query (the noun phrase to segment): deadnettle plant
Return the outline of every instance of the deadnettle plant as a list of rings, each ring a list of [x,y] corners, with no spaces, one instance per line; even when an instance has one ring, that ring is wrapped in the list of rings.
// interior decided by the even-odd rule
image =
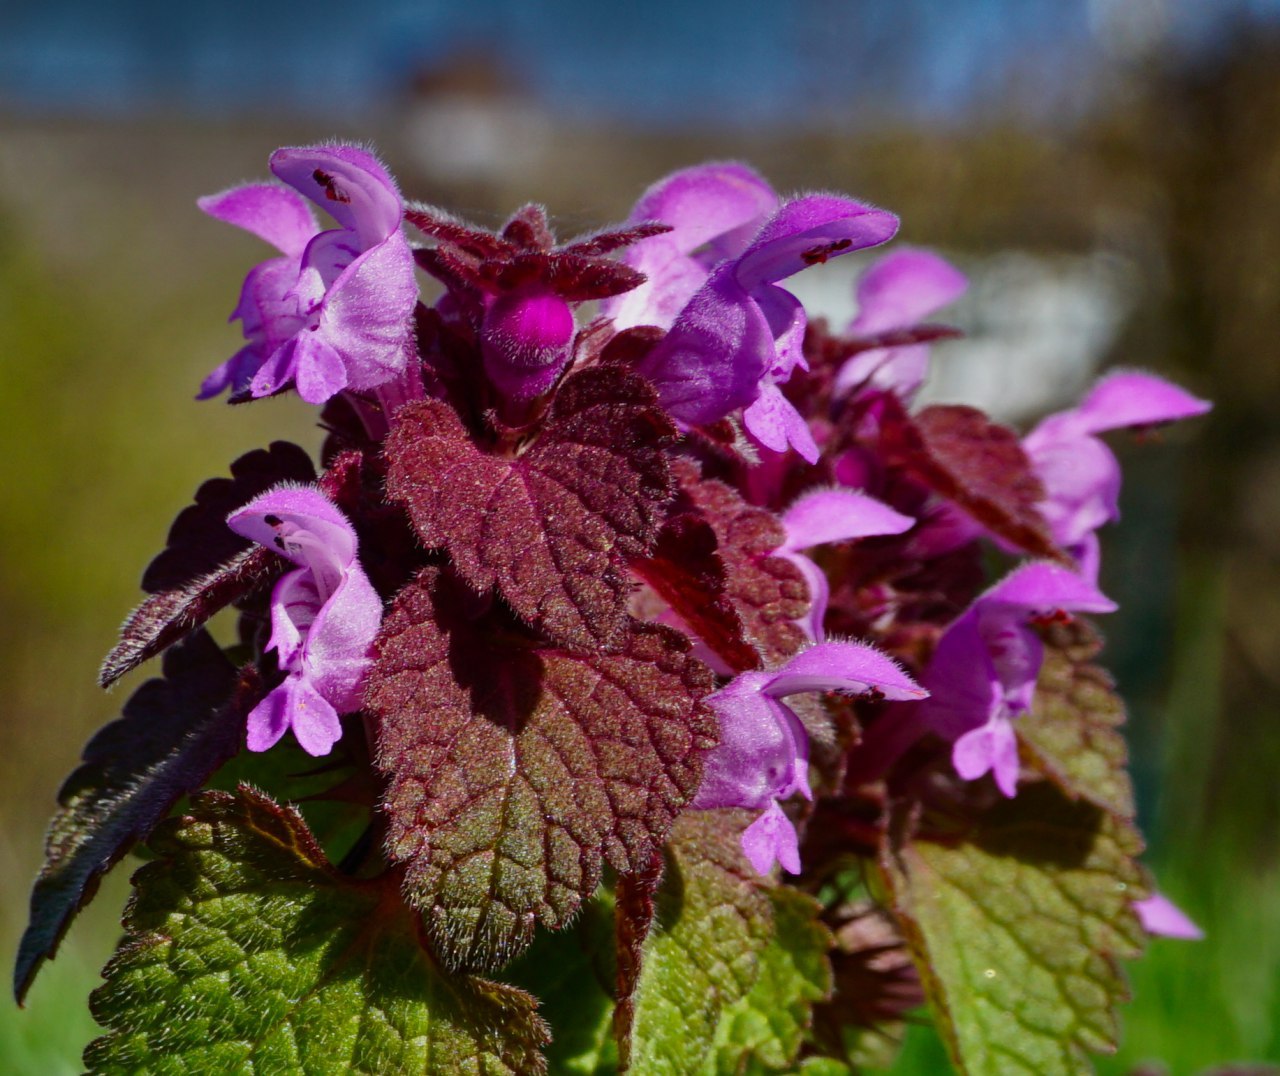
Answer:
[[[274,179],[200,200],[207,214],[252,232],[279,252],[248,272],[235,312],[245,344],[199,388],[241,402],[290,390],[321,409],[319,454],[280,441],[238,459],[179,515],[100,674],[106,686],[154,656],[162,665],[91,742],[61,795],[14,975],[19,999],[110,866],[145,842],[122,942],[90,1004],[105,1031],[84,1056],[91,1071],[846,1073],[889,1062],[907,1015],[926,1002],[959,1071],[1076,1073],[1116,1042],[1122,959],[1138,956],[1149,934],[1199,934],[1144,873],[1120,726],[1124,713],[1095,657],[1102,643],[1088,618],[1117,608],[1098,588],[1099,527],[1118,518],[1119,463],[1099,434],[1198,416],[1208,405],[1149,373],[1116,373],[1023,436],[969,406],[915,406],[935,342],[956,332],[926,321],[965,290],[964,275],[932,252],[900,248],[872,260],[856,287],[857,317],[840,333],[806,311],[784,282],[894,237],[893,214],[831,192],[782,196],[741,163],[697,165],[654,184],[620,227],[559,242],[541,207],[524,206],[495,232],[403,198],[385,166],[358,145],[281,148],[269,160]],[[417,288],[420,272],[436,279],[430,303]],[[218,643],[206,624],[226,610]]]

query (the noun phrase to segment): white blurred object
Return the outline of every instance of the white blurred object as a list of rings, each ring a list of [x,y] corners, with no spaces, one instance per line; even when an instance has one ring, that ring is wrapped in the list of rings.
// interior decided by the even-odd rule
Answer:
[[[1011,251],[979,259],[951,259],[970,279],[970,290],[961,300],[929,320],[962,328],[966,337],[934,344],[930,373],[919,398],[920,403],[964,403],[982,408],[1001,422],[1024,421],[1072,404],[1100,369],[1134,303],[1135,275],[1129,264],[1113,253],[1100,251],[1084,255],[1050,255]],[[843,331],[856,312],[853,286],[870,259],[843,258],[792,279],[787,284],[811,313],[827,317],[835,331]]]
[[[505,175],[517,174],[541,165],[551,138],[551,121],[543,109],[513,96],[483,96],[459,92],[437,94],[415,103],[406,118],[403,131],[406,148],[426,176],[455,183],[495,180]]]

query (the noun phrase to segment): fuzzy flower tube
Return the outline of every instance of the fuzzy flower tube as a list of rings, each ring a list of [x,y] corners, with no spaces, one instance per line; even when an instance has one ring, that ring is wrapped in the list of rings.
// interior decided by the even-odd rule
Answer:
[[[89,1071],[669,1072],[851,1072],[850,1043],[893,1045],[926,1002],[959,1072],[1022,1070],[1076,1076],[1090,1051],[1113,1049],[1124,960],[1138,957],[1149,936],[1198,937],[1193,919],[1155,890],[1143,864],[1119,700],[1102,666],[1094,617],[1117,609],[1097,585],[1101,527],[1118,519],[1119,464],[1100,434],[1195,418],[1209,405],[1153,373],[1118,372],[1026,432],[960,404],[919,406],[934,350],[959,330],[932,320],[966,288],[959,268],[921,248],[877,250],[855,286],[859,314],[841,330],[798,301],[789,281],[893,240],[897,216],[842,193],[782,194],[742,162],[699,164],[654,182],[620,226],[560,240],[541,206],[523,205],[492,230],[403,197],[387,166],[363,146],[331,143],[278,149],[266,164],[272,177],[199,200],[207,215],[250,232],[277,251],[248,272],[234,313],[243,338],[200,390],[239,403],[290,392],[316,407],[316,445],[272,441],[201,486],[176,521],[99,676],[105,687],[154,657],[160,659],[63,788],[14,971],[19,999],[111,865],[145,843],[122,943],[92,1001],[103,1032],[83,1058]]]

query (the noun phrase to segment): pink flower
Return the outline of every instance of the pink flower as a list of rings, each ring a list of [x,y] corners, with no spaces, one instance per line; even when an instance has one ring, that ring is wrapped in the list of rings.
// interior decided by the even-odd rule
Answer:
[[[928,694],[889,658],[868,645],[849,642],[823,642],[798,653],[773,672],[754,671],[741,674],[707,699],[720,721],[720,742],[708,757],[701,787],[691,806],[697,808],[740,807],[764,811],[742,834],[744,854],[760,874],[768,873],[776,859],[789,873],[800,873],[797,834],[777,802],[798,792],[809,800],[812,796],[808,781],[808,736],[798,716],[781,699],[800,692],[833,690],[860,693],[874,689],[887,699],[919,699]]]
[[[1097,579],[1099,556],[1096,529],[1119,518],[1118,501],[1121,479],[1119,463],[1109,448],[1096,435],[1101,432],[1128,427],[1150,426],[1206,413],[1212,405],[1153,375],[1134,371],[1113,373],[1099,381],[1077,407],[1045,417],[1023,440],[1023,446],[1047,492],[1041,508],[1058,544],[1077,558],[1084,576]]]
[[[652,188],[633,211],[632,220],[651,219],[672,225],[672,231],[640,241],[626,256],[627,264],[648,274],[649,283],[604,305],[619,327],[648,323],[670,330],[637,367],[656,387],[664,407],[681,423],[701,426],[742,409],[745,428],[764,446],[780,452],[792,447],[812,463],[819,453],[807,424],[778,388],[803,361],[802,344],[807,321],[802,305],[777,283],[812,265],[889,240],[898,228],[895,215],[836,195],[811,194],[782,203],[755,173],[737,164],[717,164],[680,172]]]
[[[1153,892],[1151,896],[1145,899],[1133,902],[1133,907],[1143,927],[1149,934],[1187,940],[1201,940],[1205,933],[1183,912],[1166,897],[1158,892]]]
[[[829,596],[829,584],[825,573],[803,551],[819,545],[845,542],[865,537],[904,533],[917,522],[867,494],[845,489],[818,489],[803,494],[781,515],[787,539],[774,553],[789,560],[801,571],[808,585],[811,598],[810,610],[801,625],[811,639],[821,642],[824,637],[823,625]]]
[[[372,390],[404,376],[412,359],[411,318],[417,296],[413,257],[400,228],[403,209],[398,189],[382,165],[367,151],[347,144],[277,149],[269,163],[274,174],[294,190],[263,184],[247,185],[199,200],[200,208],[217,219],[236,225],[275,245],[283,256],[263,262],[248,274],[233,319],[241,320],[247,345],[205,379],[199,396],[207,399],[227,389],[261,398],[293,384],[308,403],[321,404],[343,389]],[[328,212],[340,226],[321,232],[303,195]]]
[[[1086,579],[1050,562],[1032,562],[1015,570],[981,596],[943,634],[923,679],[931,694],[930,701],[912,715],[916,722],[954,741],[953,764],[962,779],[975,780],[991,770],[1000,789],[1007,797],[1015,795],[1019,766],[1013,720],[1030,709],[1043,656],[1043,646],[1030,624],[1036,617],[1060,612],[1112,612],[1117,606]]]
[[[858,314],[846,331],[853,337],[870,337],[914,327],[930,314],[956,300],[968,288],[965,276],[940,257],[927,251],[901,248],[879,259],[862,276],[857,286]],[[895,347],[877,347],[862,351],[847,360],[837,374],[834,390],[838,396],[864,386],[890,391],[907,401],[913,397],[927,375],[929,344],[915,344]]]
[[[275,650],[286,679],[260,702],[248,717],[248,748],[259,752],[273,746],[290,727],[301,745],[310,755],[326,755],[341,735],[340,714],[358,710],[363,682],[371,663],[370,648],[381,622],[382,604],[357,560],[357,537],[345,516],[314,487],[283,486],[269,491],[235,512],[226,521],[233,531],[283,555],[299,567],[278,580],[271,598],[272,633],[267,648]]]

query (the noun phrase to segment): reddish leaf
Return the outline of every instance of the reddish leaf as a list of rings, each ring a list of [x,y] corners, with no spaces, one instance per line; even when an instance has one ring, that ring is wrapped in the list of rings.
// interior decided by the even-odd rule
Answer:
[[[846,1036],[848,1028],[890,1036],[899,1030],[905,1017],[926,1002],[920,978],[892,917],[886,910],[869,900],[855,904],[845,904],[832,909],[827,919],[836,943],[831,953],[835,990],[830,1000],[814,1008],[814,1039],[823,1053],[849,1061]]]
[[[387,442],[388,492],[406,506],[415,528],[427,547],[446,547],[458,572],[479,592],[495,587],[520,616],[563,645],[589,651],[621,645],[627,634],[626,602],[629,590],[623,557],[644,555],[657,536],[660,509],[671,497],[671,476],[662,450],[676,431],[655,405],[652,391],[641,379],[619,370],[591,369],[569,378],[558,392],[545,428],[531,448],[514,459],[488,455],[474,444],[456,414],[440,401],[426,400],[404,407]]]
[[[615,951],[616,965],[613,1028],[619,1055],[619,1070],[625,1072],[630,1066],[631,1038],[635,1004],[635,992],[639,982],[643,960],[643,947],[654,921],[657,905],[656,898],[664,869],[664,856],[656,850],[648,865],[635,873],[621,876],[618,880],[615,897]]]
[[[727,593],[744,626],[748,641],[759,648],[768,662],[777,662],[793,654],[807,639],[795,621],[807,613],[810,602],[807,584],[798,568],[788,560],[770,554],[785,541],[785,532],[779,520],[769,511],[749,505],[732,488],[720,482],[700,478],[692,465],[681,465],[678,476],[685,493],[706,519],[718,538],[719,554],[727,571]]]
[[[385,620],[377,643],[378,659],[366,692],[366,706],[380,719],[377,762],[390,779],[386,801],[389,856],[405,865],[409,898],[426,912],[426,929],[450,965],[496,966],[518,953],[531,939],[535,922],[562,927],[598,885],[602,860],[624,874],[647,866],[681,807],[692,797],[700,781],[703,755],[715,742],[715,721],[700,701],[713,687],[709,670],[687,655],[688,641],[669,629],[632,623],[613,654],[578,655],[536,643],[498,606],[477,615],[477,600],[451,574],[428,568],[396,598]]]
[[[964,510],[995,535],[1034,555],[1063,560],[1064,556],[1054,542],[1039,508],[1045,492],[1014,432],[989,420],[983,412],[971,407],[955,405],[931,406],[910,418],[892,393],[883,395],[883,448],[890,456],[899,458],[914,477]]]
[[[210,479],[202,484],[195,495],[195,501],[177,516],[168,535],[166,549],[153,559],[143,575],[142,589],[150,594],[181,589],[212,573],[253,544],[224,525],[228,515],[282,480],[308,484],[315,479],[314,466],[304,450],[290,442],[276,441],[267,449],[258,449],[241,456],[230,467],[232,477]]]
[[[652,556],[633,563],[633,568],[711,650],[737,672],[760,667],[760,654],[746,639],[743,621],[731,596],[723,559],[719,556],[716,535],[710,524],[697,515],[686,513],[672,517],[661,531]]]
[[[282,572],[288,565],[284,559],[261,546],[241,551],[216,570],[180,588],[162,591],[144,600],[126,619],[121,629],[120,640],[105,659],[99,672],[99,684],[107,688],[128,671],[162,651],[208,621],[217,612]]]
[[[15,969],[15,992],[20,1002],[43,960],[52,956],[74,915],[91,898],[102,875],[152,829],[180,797],[201,786],[218,767],[239,749],[246,712],[257,696],[256,676],[249,670],[229,706],[236,683],[236,672],[207,633],[198,632],[164,655],[164,678],[146,681],[125,704],[121,718],[100,730],[85,748],[83,761],[59,792],[60,807],[51,824],[46,843],[45,863],[33,888],[29,924],[21,942]]]

